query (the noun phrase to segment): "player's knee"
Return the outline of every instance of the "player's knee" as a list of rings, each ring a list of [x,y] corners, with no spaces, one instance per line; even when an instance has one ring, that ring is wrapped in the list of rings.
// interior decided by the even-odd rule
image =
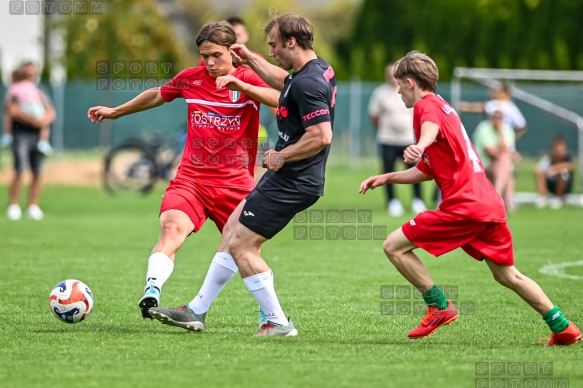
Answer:
[[[176,222],[172,220],[170,220],[163,223],[161,227],[161,239],[166,240],[173,240],[179,238],[185,234],[184,228]]]
[[[383,244],[383,249],[388,258],[392,261],[395,256],[396,256],[397,252],[397,247],[395,242],[391,235],[389,235],[385,240]]]
[[[228,247],[234,257],[239,257],[244,252],[245,248],[243,243],[244,241],[241,235],[237,232],[236,228],[235,228],[231,231],[229,240]]]

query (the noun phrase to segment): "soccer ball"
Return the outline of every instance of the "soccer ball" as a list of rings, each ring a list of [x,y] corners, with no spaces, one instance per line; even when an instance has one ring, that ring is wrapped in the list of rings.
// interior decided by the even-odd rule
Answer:
[[[67,323],[77,323],[84,320],[88,316],[92,310],[94,302],[93,294],[87,285],[78,280],[72,279],[68,279],[57,284],[53,289],[50,295],[50,307],[53,314],[60,320]]]

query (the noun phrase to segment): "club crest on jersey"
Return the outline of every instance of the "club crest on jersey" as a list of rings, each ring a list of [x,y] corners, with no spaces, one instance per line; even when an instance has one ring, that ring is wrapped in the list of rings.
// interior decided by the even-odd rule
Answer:
[[[229,97],[232,102],[237,102],[239,100],[241,93],[238,91],[229,91]]]

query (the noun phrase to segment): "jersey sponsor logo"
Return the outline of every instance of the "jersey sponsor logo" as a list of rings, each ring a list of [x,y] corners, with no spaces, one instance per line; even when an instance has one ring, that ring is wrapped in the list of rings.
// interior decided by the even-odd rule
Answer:
[[[286,118],[288,115],[288,111],[286,107],[284,106],[278,106],[277,111],[277,115],[281,117],[282,118]]]
[[[202,84],[202,80],[194,80],[193,83],[194,85],[198,85],[197,86]]]
[[[327,82],[331,82],[330,81],[334,76],[334,71],[332,67],[330,65],[324,73],[323,72],[323,77],[325,78]]]
[[[255,215],[251,212],[249,211],[245,211],[243,212],[245,216],[253,216]]]
[[[318,116],[324,115],[328,115],[330,114],[329,109],[322,109],[315,111],[303,116],[303,120],[306,121],[307,121],[314,118]]]
[[[232,102],[234,102],[238,101],[241,95],[242,94],[238,91],[231,91],[230,89],[229,93],[229,97]]]
[[[229,116],[216,113],[212,112],[205,112],[198,110],[192,111],[191,119],[191,123],[193,126],[197,126],[205,128],[209,127],[213,127],[223,132],[228,132],[239,131],[241,128],[241,115]]]

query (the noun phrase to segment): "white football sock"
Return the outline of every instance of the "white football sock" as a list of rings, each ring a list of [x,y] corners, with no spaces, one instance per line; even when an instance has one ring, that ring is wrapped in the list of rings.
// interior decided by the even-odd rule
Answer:
[[[174,262],[165,254],[161,252],[155,252],[149,257],[147,274],[146,277],[146,289],[148,288],[151,282],[161,291],[163,284],[167,281],[171,274],[173,270],[174,266]]]
[[[281,307],[275,291],[272,270],[266,272],[254,275],[243,279],[246,286],[253,295],[263,310],[269,322],[284,325],[284,326],[290,324]]]
[[[237,273],[238,269],[234,260],[231,255],[225,252],[217,252],[212,261],[202,286],[196,297],[188,304],[191,310],[198,314],[206,313],[210,307],[210,306],[231,278]]]

